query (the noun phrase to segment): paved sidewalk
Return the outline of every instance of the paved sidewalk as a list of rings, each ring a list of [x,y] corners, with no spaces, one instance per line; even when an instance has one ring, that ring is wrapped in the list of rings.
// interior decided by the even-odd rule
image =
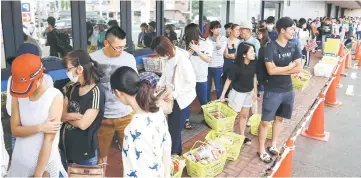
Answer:
[[[217,177],[247,177],[245,176],[259,177],[264,175],[266,169],[272,165],[270,164],[266,164],[260,161],[259,157],[257,156],[258,146],[258,137],[251,135],[248,127],[245,134],[252,140],[252,144],[249,146],[244,146],[241,151],[239,158],[234,161],[228,161],[223,172]],[[279,140],[279,147],[289,137],[317,98],[320,92],[326,83],[328,79],[319,77],[312,77],[308,87],[302,92],[296,92],[294,112],[291,120],[286,120]],[[106,176],[109,177],[117,177],[122,176],[122,167],[121,154],[120,150],[113,146],[110,151],[107,171]],[[188,151],[196,141],[203,140],[210,129],[207,128],[183,144],[184,153]],[[311,66],[314,66],[322,56],[317,54],[313,56],[312,55]],[[238,120],[236,120],[235,128],[235,132],[239,134]],[[183,177],[189,177],[184,168]],[[191,106],[194,108],[201,108],[196,104]],[[259,112],[261,112],[261,103],[259,103]],[[193,108],[192,112],[197,112],[197,110]],[[312,70],[312,67],[309,69]]]

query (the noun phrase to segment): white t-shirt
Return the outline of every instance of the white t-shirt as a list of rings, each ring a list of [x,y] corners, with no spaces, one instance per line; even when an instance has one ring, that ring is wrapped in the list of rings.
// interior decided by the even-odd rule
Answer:
[[[146,177],[157,177],[170,178],[171,152],[171,139],[166,118],[163,112],[161,110],[156,113],[136,114],[133,116],[131,121],[125,129],[122,152],[123,168],[123,177],[137,177],[141,178]]]
[[[196,82],[207,82],[208,76],[208,63],[202,59],[195,53],[195,54],[190,56],[190,58],[196,77]],[[200,40],[199,43],[199,50],[210,57],[212,57],[213,49],[213,42],[209,39],[205,39],[207,40]]]
[[[10,76],[7,83],[7,92],[6,105],[6,109],[9,116],[11,116],[11,108],[12,96],[10,94],[10,86],[12,78],[12,76]],[[46,86],[50,88],[50,87],[54,87],[54,83],[50,75],[46,74],[44,74],[44,78]]]
[[[116,96],[112,93],[110,83],[110,77],[114,71],[118,68],[123,66],[127,66],[132,68],[137,71],[136,65],[136,61],[134,56],[124,51],[122,53],[119,57],[111,58],[105,56],[102,49],[89,54],[94,61],[98,62],[98,66],[100,70],[105,74],[100,80],[100,84],[101,83],[105,90],[105,96],[106,96],[104,116],[105,118],[109,118],[116,119],[129,115],[132,111],[131,107],[123,104]]]

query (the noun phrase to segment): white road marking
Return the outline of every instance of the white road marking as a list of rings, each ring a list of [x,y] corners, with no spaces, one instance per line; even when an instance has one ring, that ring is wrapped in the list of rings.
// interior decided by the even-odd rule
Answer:
[[[348,86],[346,90],[346,95],[348,95],[353,96],[354,94],[354,86],[352,85],[348,85]]]
[[[350,77],[353,79],[356,79],[357,77],[357,76],[356,72],[352,72]]]

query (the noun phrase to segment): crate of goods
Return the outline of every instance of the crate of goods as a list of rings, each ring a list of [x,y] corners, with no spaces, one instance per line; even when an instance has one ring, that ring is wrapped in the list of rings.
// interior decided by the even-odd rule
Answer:
[[[314,68],[314,72],[315,76],[322,77],[331,77],[332,74],[336,66],[336,64],[324,63],[319,62],[319,63],[316,64]]]
[[[172,178],[181,177],[183,172],[183,170],[185,167],[186,166],[185,159],[177,155],[172,155],[171,161],[172,159],[171,168],[171,176]]]
[[[324,48],[324,53],[327,54],[337,55],[339,51],[341,43],[340,39],[327,38]]]
[[[165,66],[165,58],[163,58],[159,56],[148,56],[143,58],[144,66],[145,71],[157,73],[162,73],[162,71]]]
[[[242,146],[245,138],[245,136],[237,134],[232,132],[222,133],[214,132],[216,131],[212,130],[206,135],[205,139],[208,141],[214,141],[221,144],[226,148],[227,152],[227,159],[232,161],[238,159],[240,152]]]
[[[251,116],[250,120],[251,126],[251,134],[257,136],[258,136],[258,128],[261,121],[261,115],[259,114],[253,114],[255,115]],[[268,131],[267,136],[268,139],[272,139],[272,122],[268,127]]]
[[[232,132],[233,130],[235,120],[237,116],[237,113],[231,108],[224,103],[219,101],[214,101],[202,106],[201,106],[203,110],[206,123],[214,130],[217,132]]]
[[[293,76],[292,77],[292,81],[293,87],[297,90],[301,91],[305,89],[307,87],[312,76],[312,74],[307,71],[303,70],[302,70],[300,74]]]
[[[337,64],[339,61],[339,57],[338,56],[334,57],[330,56],[323,56],[323,58],[321,59],[319,63],[333,64]]]
[[[198,140],[193,146],[190,151],[184,154],[183,156],[186,160],[186,169],[189,176],[194,177],[215,177],[223,171],[227,158],[227,153],[226,148],[222,145],[218,143],[210,141],[211,142],[205,143]],[[203,144],[199,147],[194,149],[194,146],[198,143]]]

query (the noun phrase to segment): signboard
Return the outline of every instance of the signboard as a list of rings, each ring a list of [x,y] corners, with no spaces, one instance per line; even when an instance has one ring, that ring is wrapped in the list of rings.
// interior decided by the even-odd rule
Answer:
[[[25,12],[31,12],[30,5],[30,3],[23,3],[22,2],[21,7],[22,10],[20,11]]]
[[[22,21],[25,22],[31,22],[31,13],[29,12],[27,13],[22,13]]]

